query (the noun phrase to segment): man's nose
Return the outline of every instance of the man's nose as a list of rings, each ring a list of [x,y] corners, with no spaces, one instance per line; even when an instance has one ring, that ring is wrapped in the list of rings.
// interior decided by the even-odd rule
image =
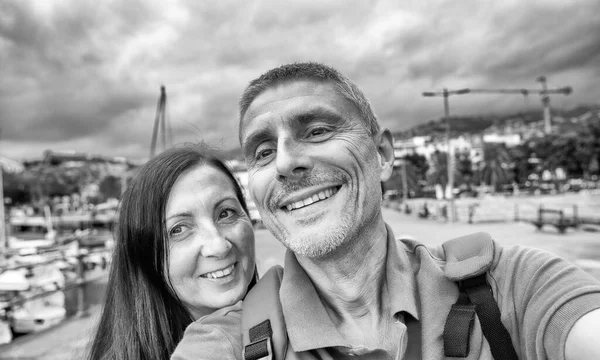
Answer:
[[[201,244],[201,248],[200,252],[203,257],[214,257],[220,259],[225,258],[231,249],[233,244],[224,236],[219,232],[217,228],[213,225],[210,229],[205,229],[206,231],[201,232],[197,235],[202,238],[200,240]]]
[[[279,139],[277,146],[276,166],[278,179],[298,180],[304,176],[306,172],[310,171],[313,165],[310,157],[306,152],[303,145],[293,139],[287,137]]]

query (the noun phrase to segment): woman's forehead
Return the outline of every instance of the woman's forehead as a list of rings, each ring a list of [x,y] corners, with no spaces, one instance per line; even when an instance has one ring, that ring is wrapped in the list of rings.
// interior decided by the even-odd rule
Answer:
[[[167,204],[167,215],[177,207],[194,205],[195,204],[200,205],[204,203],[211,204],[236,195],[235,188],[231,179],[224,171],[211,164],[201,164],[193,167],[181,174],[173,186],[171,190]]]

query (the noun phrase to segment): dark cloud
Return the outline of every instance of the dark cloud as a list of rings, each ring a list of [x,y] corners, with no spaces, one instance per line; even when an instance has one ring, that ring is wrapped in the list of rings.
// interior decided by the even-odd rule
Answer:
[[[539,87],[534,78],[544,74],[556,84],[573,86],[576,92],[556,104],[597,101],[600,92],[596,85],[600,79],[600,3],[594,0],[506,2],[433,0],[425,3],[386,0],[348,5],[347,1],[254,1],[150,2],[144,1],[108,2],[9,0],[0,3],[0,124],[2,131],[0,150],[4,156],[27,157],[40,156],[44,147],[67,148],[140,158],[148,154],[160,84],[167,84],[169,117],[175,142],[206,140],[227,148],[237,146],[237,100],[247,82],[272,67],[292,61],[320,61],[340,69],[359,85],[369,97],[383,125],[399,130],[442,115],[441,99],[423,98],[420,92],[448,87]],[[469,113],[506,110],[524,106],[520,97],[471,96],[452,99],[452,112]]]
[[[565,2],[558,6],[546,6],[542,3],[524,4],[525,12],[503,12],[494,16],[489,41],[489,51],[481,54],[475,64],[478,71],[482,71],[490,76],[508,76],[512,77],[529,76],[533,73],[557,73],[575,68],[586,67],[597,67],[600,50],[600,17],[596,16],[600,11],[600,2]]]

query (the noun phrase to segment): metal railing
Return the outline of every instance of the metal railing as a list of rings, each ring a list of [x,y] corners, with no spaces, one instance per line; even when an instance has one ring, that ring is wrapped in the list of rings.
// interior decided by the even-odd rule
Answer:
[[[31,274],[34,268],[53,264],[60,261],[75,265],[66,271],[74,272],[76,277],[69,279],[65,275],[65,282],[63,286],[57,285],[55,289],[47,290],[25,297],[16,297],[3,304],[0,304],[0,316],[4,321],[9,320],[12,310],[28,302],[45,297],[58,292],[66,292],[77,288],[77,309],[76,316],[88,316],[89,307],[85,300],[85,288],[87,284],[98,280],[104,277],[105,273],[91,277],[85,275],[88,271],[94,269],[97,265],[103,270],[107,269],[110,264],[110,250],[105,248],[100,248],[87,251],[80,251],[75,255],[65,255],[64,253],[52,254],[58,252],[54,250],[36,253],[43,254],[48,258],[43,261],[30,264],[23,264],[6,267],[0,267],[0,274],[9,271],[27,269],[28,274]],[[100,265],[92,261],[92,257],[98,254],[102,255]],[[66,270],[61,269],[64,275]]]

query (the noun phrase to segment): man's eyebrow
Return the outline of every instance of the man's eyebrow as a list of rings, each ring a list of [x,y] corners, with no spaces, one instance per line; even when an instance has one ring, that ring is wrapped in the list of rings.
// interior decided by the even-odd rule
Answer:
[[[335,111],[322,107],[317,107],[303,112],[292,117],[291,122],[297,122],[301,125],[306,125],[316,120],[328,120],[336,122],[344,119],[343,118],[342,115]]]
[[[305,110],[303,110],[297,114],[291,116],[287,121],[291,124],[297,123],[301,126],[305,126],[316,120],[324,120],[327,122],[338,122],[344,119],[341,114],[326,107],[319,106]],[[242,153],[248,157],[252,151],[255,145],[272,137],[272,133],[269,128],[262,127],[254,131],[250,131],[242,145]]]
[[[249,156],[251,151],[252,153],[254,145],[270,138],[271,136],[271,131],[265,127],[257,129],[256,131],[251,131],[246,138],[246,139],[242,145],[242,153]]]

